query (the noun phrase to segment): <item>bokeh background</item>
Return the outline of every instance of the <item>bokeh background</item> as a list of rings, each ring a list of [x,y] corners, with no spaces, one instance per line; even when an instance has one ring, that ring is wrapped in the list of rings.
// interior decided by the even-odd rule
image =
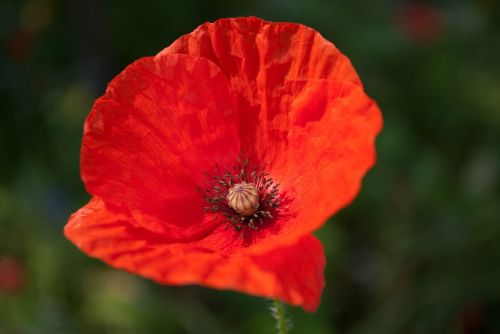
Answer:
[[[215,291],[199,287],[168,288],[108,267],[83,255],[61,233],[68,216],[89,200],[79,177],[79,153],[83,120],[112,77],[137,58],[155,54],[179,36],[208,20],[224,17],[255,15],[271,20],[300,22],[315,28],[348,55],[359,72],[369,94],[379,102],[386,124],[377,142],[379,164],[366,176],[360,197],[317,232],[327,251],[326,287],[318,313],[309,315],[296,308],[288,308],[294,323],[294,333],[467,333],[500,333],[500,7],[496,0],[389,1],[275,0],[119,1],[81,0],[1,0],[0,11],[0,333],[273,333],[274,321],[269,314],[269,301],[228,291]]]

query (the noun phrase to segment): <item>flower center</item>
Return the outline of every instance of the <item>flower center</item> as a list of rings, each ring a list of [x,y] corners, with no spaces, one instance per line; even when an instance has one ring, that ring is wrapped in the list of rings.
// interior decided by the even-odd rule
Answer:
[[[251,183],[247,183],[243,181],[230,188],[228,192],[227,198],[227,202],[229,206],[233,209],[239,214],[243,216],[251,216],[256,212],[259,207],[259,197],[258,192],[255,186]]]
[[[203,196],[208,205],[203,210],[216,213],[215,220],[220,215],[225,216],[227,224],[232,226],[236,230],[240,230],[246,228],[256,230],[264,224],[265,220],[272,219],[279,206],[280,201],[279,194],[279,185],[274,183],[269,174],[263,168],[256,165],[250,167],[249,160],[242,161],[238,161],[238,164],[223,170],[216,165],[216,174],[207,182],[208,188],[203,190]]]

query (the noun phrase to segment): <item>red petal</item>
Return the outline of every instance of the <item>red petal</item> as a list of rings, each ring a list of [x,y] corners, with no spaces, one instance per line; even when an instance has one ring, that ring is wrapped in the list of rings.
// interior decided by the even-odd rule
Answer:
[[[237,135],[237,116],[227,80],[217,67],[208,60],[185,55],[159,55],[159,56],[140,59],[129,66],[110,83],[104,96],[97,100],[86,121],[81,156],[82,177],[89,192],[102,198],[116,210],[126,209],[130,215],[135,217],[134,222],[153,231],[161,231],[172,239],[191,237],[197,233],[205,233],[215,225],[204,222],[203,200],[196,187],[205,183],[204,170],[211,170],[216,162],[221,164],[234,162],[239,150]]]
[[[180,38],[159,54],[183,53],[207,58],[217,64],[228,79],[232,90],[235,94],[240,119],[239,128],[242,154],[257,162],[271,161],[270,173],[290,200],[288,218],[274,223],[282,229],[271,232],[275,235],[252,246],[255,252],[266,251],[279,244],[287,244],[316,229],[331,215],[351,201],[359,191],[361,179],[366,172],[375,162],[374,140],[382,125],[380,111],[373,101],[364,93],[358,77],[349,60],[333,45],[312,29],[299,24],[287,23],[273,23],[251,17],[247,18],[224,19],[202,25],[192,32]]]
[[[266,162],[266,160],[259,148],[268,144],[265,132],[266,123],[285,116],[288,111],[280,106],[284,85],[290,80],[326,79],[351,82],[360,84],[359,79],[349,60],[330,42],[326,40],[316,31],[303,25],[291,23],[277,23],[269,22],[253,17],[216,20],[214,23],[203,24],[191,33],[183,36],[159,54],[170,54],[177,53],[203,57],[209,59],[217,65],[228,79],[232,90],[237,96],[237,107],[240,114],[240,135],[243,154]]]
[[[164,284],[184,285],[189,284],[198,284],[219,289],[229,289],[259,296],[277,298],[294,305],[299,305],[308,311],[314,311],[319,304],[324,283],[323,274],[325,262],[322,246],[318,240],[311,236],[302,237],[294,245],[278,248],[270,252],[257,255],[242,254],[230,255],[219,252],[213,252],[201,247],[196,243],[170,243],[161,236],[139,227],[135,227],[129,224],[127,216],[109,211],[102,200],[94,197],[88,205],[73,214],[65,228],[65,235],[85,252],[104,261],[110,265],[138,274]]]
[[[269,173],[281,184],[281,189],[290,202],[284,209],[288,219],[273,223],[282,227],[279,233],[255,245],[254,251],[266,251],[276,245],[289,243],[301,236],[309,234],[321,226],[329,217],[352,201],[360,190],[362,177],[375,164],[375,150],[374,141],[382,126],[381,114],[375,103],[365,94],[360,86],[352,83],[320,80],[290,82],[285,88],[291,95],[283,97],[281,103],[288,111],[287,117],[267,124],[271,130],[268,135],[283,134],[284,140],[277,138],[268,140],[273,144],[262,149],[272,162]]]

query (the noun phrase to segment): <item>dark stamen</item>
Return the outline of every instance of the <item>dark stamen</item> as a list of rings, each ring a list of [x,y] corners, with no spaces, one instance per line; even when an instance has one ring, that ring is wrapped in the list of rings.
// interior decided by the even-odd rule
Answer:
[[[226,218],[227,226],[231,225],[237,232],[243,229],[257,230],[263,225],[266,220],[273,219],[272,213],[278,209],[280,201],[279,190],[279,184],[274,183],[269,174],[265,171],[263,166],[251,165],[248,159],[241,160],[238,157],[236,165],[219,170],[220,165],[216,164],[214,169],[221,174],[213,176],[207,182],[207,186],[203,191],[203,196],[208,205],[204,209],[205,212],[213,212],[217,214],[214,220],[220,215]],[[252,199],[259,202],[253,203],[255,210],[239,210],[239,214],[228,202],[228,195],[233,188],[244,185],[245,184],[250,184],[255,195],[255,190],[257,190],[258,197],[246,196],[249,194],[242,194],[242,198],[246,200]],[[266,166],[271,162],[267,161]],[[209,177],[209,173],[204,173]]]

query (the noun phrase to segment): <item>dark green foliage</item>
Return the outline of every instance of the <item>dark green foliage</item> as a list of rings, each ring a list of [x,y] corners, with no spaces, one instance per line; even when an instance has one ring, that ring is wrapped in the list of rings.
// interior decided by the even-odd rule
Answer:
[[[362,77],[367,92],[380,104],[386,125],[378,140],[378,165],[366,176],[360,196],[318,232],[327,253],[326,289],[318,313],[309,315],[296,308],[287,308],[294,323],[293,333],[423,333],[500,333],[500,24],[499,5],[494,1],[438,1],[429,12],[428,32],[415,31],[414,13],[405,1],[254,0],[250,1],[102,1],[10,0],[0,2],[0,258],[17,261],[24,271],[24,284],[10,293],[0,292],[0,333],[271,333],[275,325],[268,311],[268,301],[236,293],[216,291],[197,287],[164,287],[110,268],[82,254],[61,235],[67,217],[89,199],[79,178],[79,152],[83,121],[95,98],[102,94],[108,81],[134,59],[153,54],[205,21],[222,17],[254,15],[272,20],[301,22],[317,29],[348,55]]]

